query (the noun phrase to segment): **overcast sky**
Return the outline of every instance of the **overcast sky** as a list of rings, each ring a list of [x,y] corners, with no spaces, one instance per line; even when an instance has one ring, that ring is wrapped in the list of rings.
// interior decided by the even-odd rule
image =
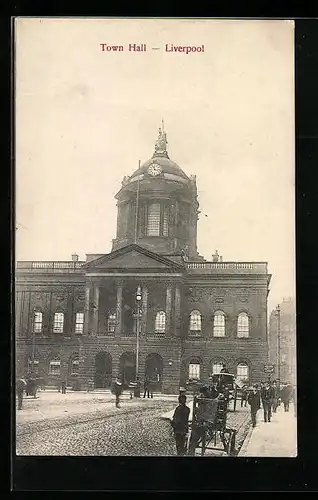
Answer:
[[[198,224],[198,250],[209,261],[216,248],[226,261],[267,261],[272,278],[269,308],[275,307],[283,297],[295,295],[294,166],[294,27],[291,21],[183,20],[32,19],[17,20],[16,71],[17,84],[16,103],[16,214],[17,224],[16,259],[21,260],[69,260],[74,251],[84,260],[86,253],[108,253],[111,249],[111,241],[116,235],[116,203],[114,196],[121,186],[122,178],[136,170],[139,160],[144,161],[151,157],[161,120],[164,119],[170,157],[188,174],[196,174],[201,215]],[[204,46],[204,52],[187,54],[164,51],[166,44]],[[125,46],[123,52],[102,52],[100,43]],[[146,43],[147,52],[128,52],[128,43]]]

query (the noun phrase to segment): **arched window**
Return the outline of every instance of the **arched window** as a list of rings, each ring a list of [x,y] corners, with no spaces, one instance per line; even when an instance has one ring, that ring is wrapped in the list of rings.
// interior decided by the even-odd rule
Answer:
[[[35,311],[34,314],[34,320],[33,329],[34,333],[41,333],[42,331],[43,314],[39,311]]]
[[[49,366],[49,374],[52,375],[60,375],[61,373],[61,362],[58,358],[54,358],[54,359],[50,361]]]
[[[200,311],[196,310],[193,310],[190,314],[190,332],[197,333],[201,332],[201,315]]]
[[[39,371],[39,361],[35,359],[32,362],[32,359],[28,359],[28,373],[32,373],[36,375],[38,375]]]
[[[53,332],[56,333],[63,333],[64,327],[64,313],[62,312],[56,312],[54,315]]]
[[[107,320],[107,331],[110,332],[115,332],[116,324],[116,313],[111,311],[112,312],[109,312]]]
[[[245,363],[239,363],[237,366],[237,378],[243,381],[245,381],[249,379],[249,368],[247,364]]]
[[[200,380],[200,370],[201,366],[200,364],[200,360],[196,358],[193,359],[192,358],[189,364],[189,371],[188,376],[189,374],[189,379],[198,380]]]
[[[166,313],[163,311],[159,311],[158,313],[157,311],[155,322],[155,332],[158,333],[165,333],[166,323]]]
[[[82,312],[78,312],[76,313],[75,326],[75,333],[77,334],[81,334],[83,333],[84,325],[84,313]]]
[[[212,373],[215,374],[219,374],[221,371],[223,367],[223,363],[220,361],[218,362],[213,363],[212,368]]]
[[[221,311],[216,311],[214,315],[213,332],[213,336],[218,337],[224,337],[225,335],[225,314]]]
[[[246,312],[241,312],[238,317],[237,324],[237,336],[241,338],[244,338],[249,337],[249,318]]]
[[[69,367],[70,371],[70,375],[78,375],[79,373],[79,360],[78,356],[75,356],[70,359],[70,365]]]

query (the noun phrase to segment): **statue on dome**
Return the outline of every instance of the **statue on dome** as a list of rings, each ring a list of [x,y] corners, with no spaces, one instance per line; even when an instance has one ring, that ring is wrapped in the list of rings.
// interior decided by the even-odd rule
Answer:
[[[166,150],[167,145],[167,141],[166,134],[163,130],[163,128],[159,127],[159,132],[157,140],[155,144],[155,154],[167,154],[167,148]]]

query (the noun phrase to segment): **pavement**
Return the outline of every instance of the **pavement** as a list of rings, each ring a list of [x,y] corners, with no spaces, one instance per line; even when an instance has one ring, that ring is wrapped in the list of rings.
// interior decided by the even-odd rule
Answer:
[[[265,423],[263,419],[263,413],[260,409],[257,415],[257,423],[256,427],[251,429],[243,445],[239,454],[240,457],[297,457],[297,419],[295,416],[293,405],[290,404],[289,412],[285,412],[282,405],[278,407],[277,412],[272,414],[271,422]]]

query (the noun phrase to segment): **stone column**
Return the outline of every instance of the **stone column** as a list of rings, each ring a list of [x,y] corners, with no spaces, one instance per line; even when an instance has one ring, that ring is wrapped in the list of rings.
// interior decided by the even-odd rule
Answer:
[[[94,335],[98,334],[98,329],[99,309],[99,286],[95,284],[94,289],[93,301],[92,322],[92,332]]]
[[[142,288],[142,316],[141,329],[141,333],[142,333],[146,334],[148,325],[147,321],[148,315],[148,309],[147,311],[148,305],[148,289],[146,285],[145,284]]]
[[[171,323],[172,303],[172,289],[171,285],[169,285],[167,286],[166,295],[166,332],[167,334],[171,334]]]
[[[116,323],[115,334],[117,335],[121,335],[122,331],[122,312],[123,292],[123,282],[118,280],[117,285],[117,293],[116,314]]]
[[[86,335],[89,333],[90,321],[90,286],[88,285],[86,285],[85,292],[85,297],[84,316],[84,335]]]
[[[175,323],[174,328],[175,334],[176,336],[180,336],[181,316],[181,293],[180,286],[181,285],[177,284],[175,290],[175,311],[174,317],[175,315]]]

